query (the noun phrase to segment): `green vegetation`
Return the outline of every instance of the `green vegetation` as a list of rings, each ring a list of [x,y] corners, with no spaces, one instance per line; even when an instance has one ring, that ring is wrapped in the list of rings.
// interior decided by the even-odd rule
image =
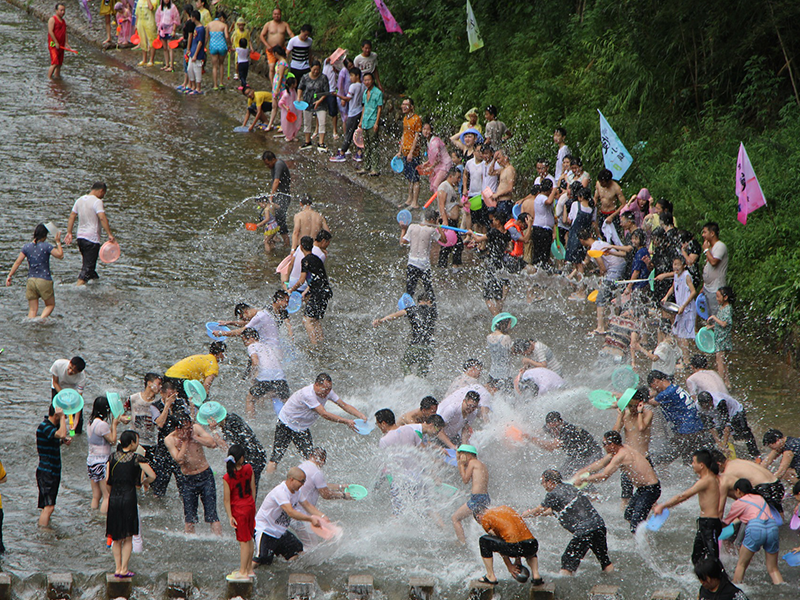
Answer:
[[[800,72],[793,61],[800,53],[800,4],[795,0],[676,0],[667,3],[654,0],[530,0],[511,2],[475,0],[471,3],[486,46],[474,54],[467,51],[465,0],[386,0],[405,35],[387,34],[373,0],[298,0],[282,5],[284,16],[296,30],[305,21],[315,26],[315,47],[330,51],[342,45],[355,57],[364,38],[373,40],[383,84],[392,91],[413,96],[421,114],[432,117],[444,134],[458,126],[467,107],[494,104],[500,108],[500,118],[515,131],[512,159],[522,177],[531,175],[536,155],[555,155],[551,134],[556,125],[567,127],[570,147],[583,158],[586,169],[594,176],[602,165],[597,111],[599,107],[634,156],[634,165],[621,181],[628,195],[648,186],[654,197],[665,197],[674,202],[678,225],[698,233],[705,220],[717,220],[731,252],[729,280],[751,317],[773,319],[772,333],[785,330],[783,325],[800,325],[800,215],[791,207],[794,179],[800,159]],[[734,190],[735,163],[740,140],[745,143],[769,205],[750,215],[747,226],[737,223]],[[267,19],[274,5],[256,0],[227,0],[258,27]]]

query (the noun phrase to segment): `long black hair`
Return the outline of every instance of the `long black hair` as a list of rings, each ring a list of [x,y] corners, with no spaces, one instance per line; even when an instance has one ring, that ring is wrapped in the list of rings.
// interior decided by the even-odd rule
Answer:
[[[110,413],[109,403],[107,397],[103,396],[97,396],[94,401],[90,419],[90,423],[94,421],[94,419],[98,418],[102,420],[106,420]]]
[[[244,447],[238,444],[234,444],[229,447],[228,453],[228,457],[226,460],[226,468],[228,475],[231,479],[235,477],[235,469],[236,465],[245,455],[245,451]],[[248,495],[252,494],[250,487],[250,479],[245,483],[244,494],[242,495]]]
[[[117,447],[117,451],[121,452],[133,443],[137,441],[139,436],[135,431],[131,430],[125,430],[121,435]]]

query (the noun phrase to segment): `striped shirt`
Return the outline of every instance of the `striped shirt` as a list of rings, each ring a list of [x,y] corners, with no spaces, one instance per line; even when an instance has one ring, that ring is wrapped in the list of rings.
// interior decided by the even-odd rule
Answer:
[[[61,459],[60,450],[61,440],[56,437],[57,427],[46,417],[36,430],[37,451],[39,456],[39,461],[38,470],[52,474],[57,476],[61,476]]]

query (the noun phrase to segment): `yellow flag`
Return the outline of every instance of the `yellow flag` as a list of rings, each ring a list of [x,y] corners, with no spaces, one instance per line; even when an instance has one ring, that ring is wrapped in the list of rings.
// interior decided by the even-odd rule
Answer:
[[[467,30],[470,52],[473,52],[483,47],[484,43],[481,37],[474,15],[471,5],[469,0],[466,1],[467,20]]]

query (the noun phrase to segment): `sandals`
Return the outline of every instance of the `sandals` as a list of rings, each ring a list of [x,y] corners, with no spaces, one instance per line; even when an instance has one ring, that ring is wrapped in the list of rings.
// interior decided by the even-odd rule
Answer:
[[[481,583],[492,585],[496,585],[498,584],[498,580],[489,580],[487,576],[483,576],[482,578],[478,580]]]
[[[536,579],[531,579],[531,585],[534,586],[540,586],[544,585],[544,581],[543,578],[540,578]]]
[[[120,574],[115,574],[114,577],[119,579],[126,578],[131,578],[136,575],[135,574],[134,572],[130,571],[126,572],[128,573]]]

